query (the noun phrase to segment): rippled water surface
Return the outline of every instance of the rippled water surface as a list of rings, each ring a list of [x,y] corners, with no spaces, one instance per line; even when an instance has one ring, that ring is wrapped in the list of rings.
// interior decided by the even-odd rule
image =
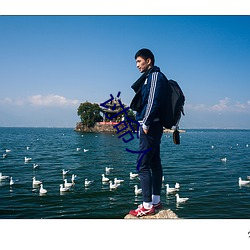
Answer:
[[[78,133],[69,128],[0,128],[0,171],[4,175],[12,176],[14,180],[19,179],[17,183],[10,187],[9,180],[1,180],[0,185],[0,218],[111,218],[123,218],[130,209],[134,209],[141,201],[141,196],[135,197],[134,192],[134,184],[140,185],[138,179],[129,179],[129,173],[136,171],[136,155],[126,151],[126,147],[132,150],[137,150],[139,140],[135,139],[126,144],[115,134],[91,133]],[[174,195],[167,195],[163,185],[161,199],[165,208],[171,208],[180,218],[250,218],[249,206],[250,202],[250,185],[239,187],[238,178],[246,179],[250,174],[250,140],[250,130],[188,130],[181,134],[181,145],[173,145],[171,134],[164,134],[162,138],[161,155],[165,180],[164,184],[169,183],[171,187],[178,181],[181,186],[179,193],[180,197],[189,197],[187,204],[177,205]],[[102,183],[101,176],[105,171],[105,166],[113,168],[107,176],[112,180],[116,177],[125,181],[117,190],[110,191],[109,185]],[[76,174],[78,178],[74,187],[68,192],[63,194],[59,192],[59,187],[65,177],[71,182],[71,174]],[[32,186],[32,176],[41,181],[48,192],[45,196],[39,194],[39,188]],[[88,188],[84,187],[84,178],[95,181]],[[61,169],[69,169],[70,173],[63,177]],[[6,149],[11,149],[6,158],[1,157]],[[32,161],[25,163],[23,157],[31,157]],[[33,163],[37,163],[39,167],[33,170]],[[220,160],[226,157],[227,162]]]

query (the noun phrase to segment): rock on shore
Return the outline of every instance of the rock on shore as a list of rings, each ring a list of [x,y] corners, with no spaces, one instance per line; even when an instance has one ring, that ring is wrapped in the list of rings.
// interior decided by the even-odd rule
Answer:
[[[85,126],[80,122],[79,121],[76,125],[75,129],[73,129],[77,132],[94,132],[96,133],[101,132],[116,133],[117,131],[118,130],[114,128],[114,124],[102,124],[97,122],[94,127],[89,127]]]
[[[172,210],[168,209],[167,210],[161,209],[163,210],[160,210],[156,213],[153,215],[149,215],[140,217],[136,217],[132,215],[128,214],[123,218],[126,219],[178,219],[178,217]]]

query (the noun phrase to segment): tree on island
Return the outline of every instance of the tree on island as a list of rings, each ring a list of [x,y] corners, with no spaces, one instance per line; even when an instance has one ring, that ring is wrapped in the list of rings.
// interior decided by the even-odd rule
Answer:
[[[99,106],[98,104],[93,104],[87,101],[85,103],[81,103],[79,107],[78,106],[77,115],[80,116],[80,117],[82,124],[88,127],[94,127],[95,123],[103,121],[103,119],[101,115],[100,116],[100,112],[102,112],[102,110]]]
[[[127,121],[126,117],[127,118],[129,118],[131,120],[136,121],[135,113],[131,110],[133,109],[130,109],[126,112],[129,114],[125,117],[125,121]]]
[[[105,113],[107,112],[114,111],[107,109],[103,109],[97,104],[93,104],[87,101],[85,102],[80,104],[77,111],[77,115],[80,116],[81,121],[84,126],[90,127],[94,127],[96,122],[101,122],[104,120],[100,113],[101,113],[105,114],[109,117],[113,114],[107,114]],[[123,112],[111,120],[114,122],[120,122],[124,120],[127,121],[127,117],[128,118],[135,121],[135,116],[134,112],[130,109],[127,110],[127,115]],[[120,107],[114,112],[118,113],[123,109]],[[107,120],[110,121],[107,117],[105,117],[105,121]],[[123,103],[124,107],[126,107],[125,103],[124,105]]]

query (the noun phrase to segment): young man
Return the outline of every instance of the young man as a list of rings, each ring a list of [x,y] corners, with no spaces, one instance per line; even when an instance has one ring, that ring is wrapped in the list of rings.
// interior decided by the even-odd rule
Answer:
[[[137,111],[136,120],[140,123],[139,138],[139,151],[141,152],[138,157],[137,164],[141,160],[139,165],[136,166],[139,174],[141,187],[142,187],[142,193],[143,203],[136,209],[129,212],[131,214],[137,217],[156,213],[154,210],[161,207],[160,196],[162,181],[162,168],[160,156],[160,144],[163,131],[163,128],[160,121],[161,107],[162,99],[164,98],[163,94],[163,90],[166,79],[158,67],[154,66],[155,59],[153,53],[147,49],[141,49],[135,54],[136,65],[139,70],[143,74],[132,86],[136,93],[136,94],[131,103],[130,108]],[[146,154],[142,153],[146,151]]]

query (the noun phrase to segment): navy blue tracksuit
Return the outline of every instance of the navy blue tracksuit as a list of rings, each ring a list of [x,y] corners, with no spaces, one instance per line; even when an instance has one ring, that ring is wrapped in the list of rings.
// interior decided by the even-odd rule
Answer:
[[[166,79],[158,67],[154,66],[154,67],[150,69],[148,73],[146,73],[146,77],[141,84],[140,89],[140,97],[141,97],[139,110],[137,110],[136,118],[140,123],[139,151],[144,151],[151,148],[150,152],[149,150],[142,158],[142,152],[138,157],[138,162],[141,158],[141,160],[138,171],[142,188],[143,202],[152,202],[152,194],[156,195],[160,195],[161,188],[162,182],[162,168],[160,156],[160,146],[163,129],[159,118],[161,110],[160,108],[164,97],[163,94],[164,93],[163,89]],[[147,134],[143,133],[143,128],[148,130]]]
[[[140,163],[138,172],[139,174],[141,186],[143,191],[142,193],[144,202],[148,202],[152,201],[152,193],[155,195],[160,195],[161,188],[162,182],[162,168],[160,156],[160,144],[163,131],[162,126],[159,121],[152,123],[149,129],[149,131],[146,135],[143,131],[142,126],[140,126],[139,151],[144,151],[150,148],[152,149],[146,153],[142,158]],[[140,153],[137,160],[139,160],[142,155]]]

